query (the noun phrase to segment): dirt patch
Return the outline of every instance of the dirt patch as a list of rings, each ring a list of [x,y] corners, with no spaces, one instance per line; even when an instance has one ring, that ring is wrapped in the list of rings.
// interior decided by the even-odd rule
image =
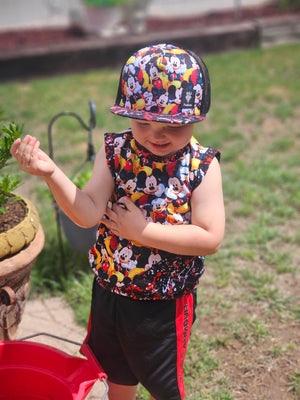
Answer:
[[[299,367],[298,361],[300,357],[299,345],[300,345],[298,326],[290,325],[284,328],[280,322],[275,320],[268,324],[272,329],[273,335],[250,344],[244,344],[237,340],[232,340],[218,350],[218,358],[222,366],[222,370],[227,379],[234,383],[232,386],[232,392],[236,400],[244,400],[248,399],[257,400],[282,400],[295,399],[294,394],[289,390],[289,379]]]
[[[210,316],[200,315],[197,328],[203,337],[220,342],[212,352],[219,363],[218,376],[219,381],[226,379],[229,383],[230,391],[235,400],[295,400],[299,398],[291,386],[291,377],[299,370],[300,350],[299,324],[292,319],[288,319],[284,322],[274,314],[270,317],[270,311],[267,303],[251,303],[236,300],[232,309],[226,313],[219,310]],[[225,297],[230,300],[239,298],[237,294],[231,287],[231,293]],[[254,327],[257,320],[261,325],[261,329]],[[223,299],[228,287],[221,295]],[[208,385],[207,391],[214,390]],[[248,321],[248,324],[243,325],[243,321]],[[290,283],[294,279],[290,276]]]
[[[0,214],[0,233],[7,231],[7,230],[12,228],[17,225],[24,219],[26,212],[23,205],[21,204],[17,201],[11,201],[4,205],[5,209],[6,207],[6,212],[2,214]]]

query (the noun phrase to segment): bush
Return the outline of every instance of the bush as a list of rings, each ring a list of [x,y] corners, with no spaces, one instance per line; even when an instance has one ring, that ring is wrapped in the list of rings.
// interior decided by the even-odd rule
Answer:
[[[13,122],[5,123],[1,118],[3,116],[3,112],[0,111],[0,170],[1,170],[7,165],[8,161],[11,157],[10,150],[12,144],[21,134],[23,127],[20,128],[18,125]],[[5,174],[1,174],[0,181],[0,214],[4,214],[6,212],[6,208],[2,207],[14,198],[11,196],[11,192],[19,186],[20,182],[19,176],[15,175]]]
[[[300,5],[299,0],[277,0],[279,8],[284,10],[291,11],[299,10],[300,9]]]

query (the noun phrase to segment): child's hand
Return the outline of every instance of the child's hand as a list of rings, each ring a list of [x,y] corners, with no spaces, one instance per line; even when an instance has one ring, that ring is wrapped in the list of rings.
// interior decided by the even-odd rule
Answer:
[[[26,135],[22,142],[20,138],[15,141],[11,147],[11,153],[13,157],[15,157],[18,162],[20,168],[24,171],[30,174],[40,176],[51,176],[55,169],[55,165],[48,155],[40,149],[40,142],[36,138],[29,135]]]
[[[112,208],[107,207],[105,215],[106,214],[109,219],[104,218],[100,221],[104,224],[116,235],[126,239],[134,241],[138,241],[141,236],[143,231],[147,224],[146,220],[139,208],[127,197],[122,197],[119,202],[114,204]]]

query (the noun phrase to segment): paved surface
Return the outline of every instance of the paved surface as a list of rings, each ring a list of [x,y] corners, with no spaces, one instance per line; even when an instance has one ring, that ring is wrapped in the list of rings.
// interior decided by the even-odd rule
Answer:
[[[86,333],[86,329],[77,325],[74,316],[73,311],[66,301],[59,297],[52,297],[52,298],[32,300],[27,302],[21,323],[20,324],[18,334],[18,339],[31,335],[43,332],[71,340],[79,343],[83,343]],[[40,336],[29,340],[40,343],[46,344],[74,356],[81,356],[79,352],[79,345],[72,344],[50,337],[44,336]],[[105,392],[105,388],[104,384],[98,381],[94,386],[86,399],[91,400],[100,400]]]

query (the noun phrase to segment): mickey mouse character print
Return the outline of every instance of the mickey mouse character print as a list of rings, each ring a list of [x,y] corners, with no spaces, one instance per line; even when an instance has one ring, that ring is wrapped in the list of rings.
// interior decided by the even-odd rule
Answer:
[[[214,157],[219,158],[219,152],[211,148],[202,147],[193,137],[189,144],[171,156],[161,157],[155,156],[134,139],[131,129],[118,134],[106,133],[105,138],[106,159],[116,184],[116,189],[109,204],[115,204],[126,195],[138,207],[147,221],[168,225],[191,224],[191,210],[190,206],[192,192],[202,181]],[[197,284],[199,278],[204,271],[204,256],[185,256],[172,254],[155,248],[146,247],[137,242],[133,242],[112,233],[103,221],[99,226],[99,233],[97,242],[90,251],[90,262],[100,285],[116,293],[136,299],[170,299],[179,297],[192,291]],[[106,254],[113,260],[111,268],[107,268]],[[121,151],[115,146],[116,142],[123,142]]]
[[[133,118],[150,120],[160,122],[189,123],[198,122],[204,119],[210,105],[209,86],[209,80],[207,70],[202,60],[192,53],[169,44],[164,44],[141,49],[131,57],[123,67],[116,104],[110,111],[116,114]],[[173,118],[163,118],[172,116]]]

